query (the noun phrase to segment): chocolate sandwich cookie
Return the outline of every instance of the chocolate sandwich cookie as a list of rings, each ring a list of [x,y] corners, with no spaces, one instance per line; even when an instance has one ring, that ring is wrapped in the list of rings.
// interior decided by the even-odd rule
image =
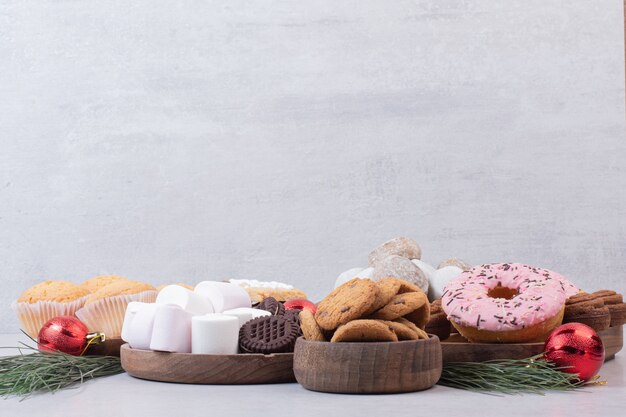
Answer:
[[[286,310],[283,316],[286,319],[291,321],[296,324],[298,331],[298,337],[303,335],[302,332],[300,319],[299,315],[300,311],[298,310]]]
[[[247,353],[261,353],[265,354],[285,352],[293,352],[295,342],[300,333],[299,326],[293,321],[281,316],[272,315],[272,316],[261,317],[247,322],[241,327],[239,337],[240,351]]]
[[[283,304],[272,297],[268,297],[259,303],[255,308],[267,311],[275,315],[279,316],[285,314],[285,308]]]
[[[287,319],[292,321],[299,325],[300,320],[299,316],[300,310],[286,310],[282,316]]]

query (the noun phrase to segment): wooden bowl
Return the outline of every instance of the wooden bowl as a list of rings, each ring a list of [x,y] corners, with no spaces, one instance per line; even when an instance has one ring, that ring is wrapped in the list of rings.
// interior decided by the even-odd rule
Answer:
[[[431,335],[428,340],[389,342],[347,343],[337,343],[310,341],[301,338],[297,340],[294,353],[294,372],[296,379],[304,388],[315,391],[336,393],[373,394],[411,392],[431,388],[440,378],[442,370],[442,358],[440,342],[437,336]]]
[[[239,384],[261,384],[294,382],[293,365],[293,353],[261,354],[243,354],[221,355],[161,352],[136,349],[132,349],[127,343],[121,347],[121,365],[128,374],[134,377],[156,381],[197,384],[218,384],[222,385]]]

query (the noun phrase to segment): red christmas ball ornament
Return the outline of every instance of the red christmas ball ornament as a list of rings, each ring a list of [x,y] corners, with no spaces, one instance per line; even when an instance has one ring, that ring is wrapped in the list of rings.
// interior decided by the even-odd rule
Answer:
[[[77,318],[72,316],[58,316],[45,323],[41,329],[38,336],[38,343],[39,349],[49,351],[59,351],[76,356],[80,356],[86,348],[89,340],[88,336],[90,335],[87,326]]]
[[[316,305],[310,301],[305,299],[292,299],[284,302],[284,306],[286,310],[298,310],[296,311],[308,310],[315,315],[317,309]]]
[[[592,328],[586,325],[579,323],[569,323],[557,327],[548,337],[545,343],[544,349],[545,353],[544,355],[545,359],[554,363],[559,367],[570,367],[562,370],[565,372],[578,374],[578,378],[583,381],[588,381],[597,374],[604,362],[605,352],[602,340]]]

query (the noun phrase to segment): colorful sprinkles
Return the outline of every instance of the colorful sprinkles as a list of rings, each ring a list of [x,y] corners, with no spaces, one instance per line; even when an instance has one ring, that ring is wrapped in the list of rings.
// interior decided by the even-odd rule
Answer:
[[[469,326],[484,330],[503,331],[526,328],[556,315],[562,308],[567,297],[578,292],[577,288],[561,275],[549,270],[516,263],[504,263],[481,265],[463,273],[449,283],[444,290],[442,298],[442,306],[450,320],[464,326]],[[489,295],[489,291],[497,287],[509,288],[517,292],[510,298],[495,298]]]

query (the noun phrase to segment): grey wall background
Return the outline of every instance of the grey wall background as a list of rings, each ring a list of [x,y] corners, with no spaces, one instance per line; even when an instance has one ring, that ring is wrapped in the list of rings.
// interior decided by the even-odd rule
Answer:
[[[366,264],[368,250],[398,234],[412,236],[422,244],[425,260],[435,263],[451,255],[473,262],[518,261],[556,269],[587,289],[612,288],[626,292],[626,198],[623,17],[622,0],[453,1],[449,0],[308,2],[183,1],[166,5],[146,0],[101,2],[3,0],[0,4],[0,215],[0,332],[17,331],[17,322],[8,306],[24,289],[44,279],[82,280],[101,273],[117,273],[156,284],[232,277],[288,281],[304,289],[316,300],[326,293],[342,270]]]

